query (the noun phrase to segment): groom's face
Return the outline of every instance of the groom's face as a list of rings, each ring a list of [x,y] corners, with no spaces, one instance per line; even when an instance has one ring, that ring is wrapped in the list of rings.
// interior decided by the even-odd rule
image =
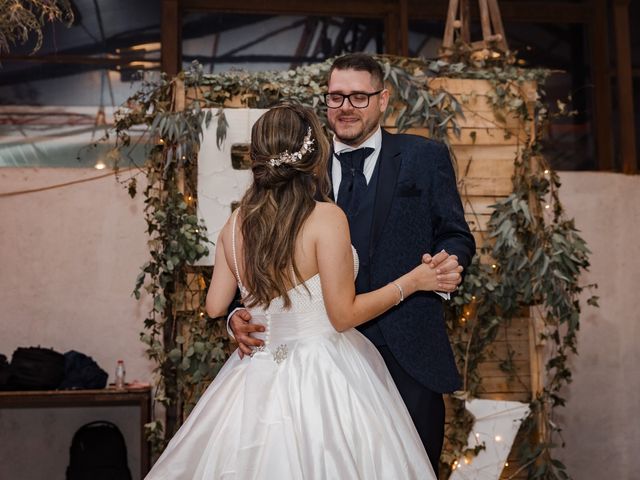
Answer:
[[[348,145],[356,147],[360,145],[377,130],[388,103],[389,92],[385,89],[377,95],[370,96],[368,108],[354,108],[346,97],[341,107],[337,108],[327,108],[327,115],[329,124],[337,139]],[[337,69],[332,72],[328,86],[328,92],[346,95],[353,93],[370,93],[382,90],[384,86],[375,81],[369,72],[350,69],[342,70]]]

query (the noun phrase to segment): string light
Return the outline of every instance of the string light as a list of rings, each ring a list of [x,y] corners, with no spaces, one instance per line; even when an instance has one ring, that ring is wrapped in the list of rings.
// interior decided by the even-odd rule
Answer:
[[[497,268],[497,265],[496,264],[492,264],[492,268],[495,269]]]
[[[545,209],[549,209],[550,208],[550,204],[546,204],[545,207]]]
[[[500,435],[496,435],[495,437],[495,441],[497,442],[501,442],[502,441],[502,437]]]
[[[102,170],[106,168],[106,165],[102,159],[100,159],[95,163],[94,168],[98,170]]]

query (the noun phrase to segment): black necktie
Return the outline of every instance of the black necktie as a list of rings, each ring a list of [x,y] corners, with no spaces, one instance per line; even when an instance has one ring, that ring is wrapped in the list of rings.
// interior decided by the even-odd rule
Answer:
[[[338,192],[337,204],[343,209],[350,220],[357,214],[360,203],[366,191],[367,185],[363,170],[365,159],[374,152],[373,148],[365,147],[339,154],[337,157],[341,165],[342,177]]]

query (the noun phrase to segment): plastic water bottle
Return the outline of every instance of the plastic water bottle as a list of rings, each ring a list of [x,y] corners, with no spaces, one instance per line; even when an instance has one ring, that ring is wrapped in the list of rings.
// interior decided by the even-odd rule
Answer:
[[[118,360],[117,363],[115,375],[115,388],[121,390],[125,389],[125,368],[123,360]]]

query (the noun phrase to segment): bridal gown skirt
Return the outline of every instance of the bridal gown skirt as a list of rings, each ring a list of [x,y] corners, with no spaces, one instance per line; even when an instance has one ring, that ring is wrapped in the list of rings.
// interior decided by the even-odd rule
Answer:
[[[353,329],[340,333],[331,328],[329,322],[303,321],[296,315],[292,322],[300,333],[280,331],[278,336],[266,334],[267,348],[241,360],[236,351],[228,360],[149,474],[147,479],[294,480],[377,480],[436,479],[426,453],[404,404],[377,349],[360,333]],[[286,324],[286,314],[279,314],[279,324]],[[257,321],[277,323],[253,314]]]

